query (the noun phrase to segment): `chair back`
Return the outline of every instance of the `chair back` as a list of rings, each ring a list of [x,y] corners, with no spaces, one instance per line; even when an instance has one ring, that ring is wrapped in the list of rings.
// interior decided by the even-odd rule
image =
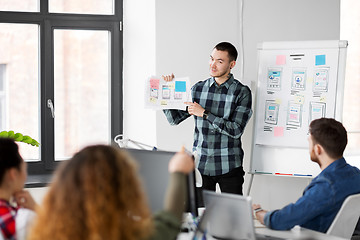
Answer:
[[[350,239],[353,233],[360,216],[360,194],[354,194],[356,195],[351,195],[346,198],[341,207],[335,218],[329,228],[327,232],[327,234],[344,238],[349,239]]]

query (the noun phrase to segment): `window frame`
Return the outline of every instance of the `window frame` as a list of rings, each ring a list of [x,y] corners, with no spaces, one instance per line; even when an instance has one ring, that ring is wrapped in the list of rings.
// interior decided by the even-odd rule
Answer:
[[[50,110],[47,106],[47,100],[50,99],[54,102],[54,48],[53,35],[54,29],[93,30],[107,30],[110,34],[109,52],[110,78],[110,137],[109,141],[113,145],[117,144],[113,140],[116,135],[123,133],[123,98],[122,94],[123,82],[122,76],[123,70],[123,36],[122,32],[123,4],[122,0],[114,0],[114,14],[110,15],[54,13],[49,13],[48,8],[48,0],[40,0],[40,6],[39,12],[22,12],[0,11],[0,23],[10,23],[37,24],[39,27],[39,95],[40,120],[39,125],[40,137],[39,142],[41,143],[40,152],[40,162],[27,162],[30,181],[32,186],[36,187],[47,183],[52,176],[45,177],[51,174],[62,161],[55,161],[54,134],[54,121]]]

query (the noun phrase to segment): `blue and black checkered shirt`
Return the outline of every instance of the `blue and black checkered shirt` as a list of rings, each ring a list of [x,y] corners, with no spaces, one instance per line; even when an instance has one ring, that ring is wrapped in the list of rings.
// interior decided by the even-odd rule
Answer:
[[[215,176],[227,173],[233,169],[242,166],[243,157],[244,153],[242,149],[241,137],[245,127],[252,114],[251,106],[252,104],[252,98],[250,89],[231,76],[226,82],[219,86],[213,77],[195,84],[192,88],[192,100],[200,105],[209,112],[207,119],[205,120],[201,117],[194,116],[195,120],[195,125],[193,149],[199,155],[200,159],[197,167],[203,175]],[[176,125],[191,116],[188,112],[180,110],[171,110],[167,109],[163,111],[171,125]]]

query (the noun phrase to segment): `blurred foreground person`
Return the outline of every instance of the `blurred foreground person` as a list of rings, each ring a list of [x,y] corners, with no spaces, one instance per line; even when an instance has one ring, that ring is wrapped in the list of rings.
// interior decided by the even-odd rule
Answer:
[[[78,239],[95,240],[102,239],[115,240],[150,239],[175,239],[180,229],[183,210],[186,197],[186,174],[195,169],[192,157],[185,152],[184,148],[169,161],[169,170],[171,176],[163,211],[152,217],[136,169],[136,164],[124,150],[120,150],[110,146],[102,145],[85,147],[70,160],[62,165],[57,171],[48,193],[44,198],[43,207],[39,208],[38,215],[29,239],[34,240],[59,240]]]

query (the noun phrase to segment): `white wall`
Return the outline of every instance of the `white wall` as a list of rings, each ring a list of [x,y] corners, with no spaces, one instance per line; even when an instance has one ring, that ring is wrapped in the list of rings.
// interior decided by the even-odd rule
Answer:
[[[152,75],[155,75],[155,67],[156,47],[155,43],[156,37],[155,14],[155,0],[123,0],[124,13],[123,48],[124,52],[123,59],[123,81],[124,111],[124,138],[126,138],[155,146],[156,144],[156,113],[148,109],[144,109],[144,100],[143,96],[145,79]]]
[[[173,72],[175,76],[182,77],[188,76],[193,84],[201,80],[206,80],[209,76],[209,57],[214,46],[219,42],[224,41],[228,41],[239,47],[240,32],[239,21],[239,0],[199,0],[195,1],[191,0],[174,1],[164,0],[156,0],[156,7],[156,71],[159,75],[164,74],[169,74]],[[163,113],[160,110],[156,115],[157,137],[158,148],[177,151],[183,143],[190,151],[192,148],[194,119],[190,118],[177,126],[170,126]],[[235,76],[241,70],[235,66],[234,72]]]

